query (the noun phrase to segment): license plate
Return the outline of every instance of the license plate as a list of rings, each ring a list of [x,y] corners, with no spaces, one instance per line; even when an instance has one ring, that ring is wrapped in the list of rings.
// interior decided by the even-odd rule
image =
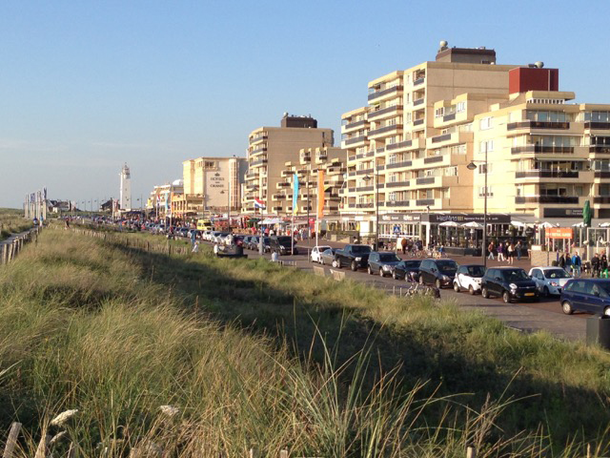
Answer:
[[[536,294],[534,293],[526,293],[523,295],[528,296],[533,296]]]

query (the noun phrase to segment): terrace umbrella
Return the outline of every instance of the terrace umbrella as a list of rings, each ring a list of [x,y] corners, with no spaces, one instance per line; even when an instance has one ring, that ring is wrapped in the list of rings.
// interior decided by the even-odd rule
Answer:
[[[446,238],[449,239],[449,228],[454,227],[459,227],[459,224],[453,221],[446,221],[444,222],[439,224],[440,227],[444,227],[447,228],[446,231]]]
[[[591,201],[587,200],[584,205],[583,212],[583,220],[584,226],[589,227],[591,227],[592,211],[590,207],[590,202]]]
[[[478,229],[484,228],[482,227],[484,226],[480,224],[475,221],[471,221],[462,225],[462,227]]]

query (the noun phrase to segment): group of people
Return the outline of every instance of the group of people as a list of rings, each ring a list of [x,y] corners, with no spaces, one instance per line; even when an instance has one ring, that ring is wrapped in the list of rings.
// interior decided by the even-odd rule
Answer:
[[[578,252],[575,252],[571,257],[569,253],[562,253],[559,257],[557,261],[557,265],[567,271],[572,273],[573,277],[579,277],[581,273],[582,269],[582,260]],[[607,268],[607,260],[606,262],[606,270]],[[596,256],[598,256],[596,252]],[[593,260],[592,265],[593,267]],[[599,257],[598,260],[599,263]]]
[[[602,252],[601,256],[596,252],[591,260],[591,264],[592,276],[594,278],[609,278],[608,266],[608,262],[606,254]]]
[[[494,260],[496,255],[498,260],[502,262],[506,262],[510,265],[514,264],[515,257],[520,261],[522,254],[524,248],[522,243],[519,239],[516,244],[512,242],[500,242],[496,245],[492,240],[488,246],[488,259]]]

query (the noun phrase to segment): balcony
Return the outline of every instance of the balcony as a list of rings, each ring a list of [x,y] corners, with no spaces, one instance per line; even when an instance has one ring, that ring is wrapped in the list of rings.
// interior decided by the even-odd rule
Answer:
[[[250,150],[250,156],[253,156],[257,154],[262,153],[267,151],[267,147],[259,147],[255,149],[254,148],[251,152]]]
[[[416,179],[416,185],[420,186],[422,185],[426,185],[435,184],[436,178],[437,177],[422,177]]]
[[[374,186],[371,185],[371,186],[358,187],[354,190],[357,192],[370,192],[374,191]]]
[[[361,127],[365,127],[369,125],[367,120],[359,120],[361,121],[357,121],[350,123],[348,123],[342,126],[342,131],[346,131],[354,129]]]
[[[418,99],[413,101],[413,106],[416,106],[424,104],[425,100],[425,97]]]
[[[410,160],[406,161],[398,162],[394,163],[386,164],[385,168],[388,169],[392,169],[406,167],[411,167],[412,165],[412,161]]]
[[[570,122],[555,122],[533,121],[523,121],[521,122],[513,122],[507,124],[507,129],[508,131],[520,129],[545,129],[562,130],[566,130],[570,129]]]
[[[414,80],[413,83],[414,86],[422,84],[425,82],[425,75]]]
[[[545,170],[530,170],[526,171],[518,171],[514,174],[516,179],[533,178],[539,179],[540,178],[579,178],[579,172],[570,170],[571,171]]]
[[[374,203],[358,203],[360,204],[355,204],[355,208],[363,209],[374,208]]]
[[[398,143],[390,144],[386,145],[386,151],[392,151],[397,149],[408,148],[412,146],[412,140],[407,140]]]
[[[261,160],[253,161],[250,163],[250,167],[255,167],[260,166],[266,164],[267,164],[268,160],[266,159],[259,159]]]
[[[368,169],[364,169],[358,170],[356,171],[356,175],[363,175],[372,174],[374,171],[373,167]]]
[[[531,203],[536,204],[579,204],[579,196],[564,196],[542,195],[538,196],[519,196],[515,197],[515,204],[529,204]]]
[[[403,90],[403,86],[398,85],[390,88],[379,91],[374,92],[369,94],[368,97],[368,101],[370,101],[381,98],[385,96],[392,95],[398,95],[399,92]]]
[[[595,196],[593,199],[593,203],[596,204],[610,204],[610,196]]]
[[[415,206],[434,206],[435,202],[435,199],[431,198],[433,199],[417,199],[415,204],[417,205]]]
[[[442,121],[443,123],[455,120],[456,118],[456,113],[451,113],[442,117]]]
[[[426,164],[431,164],[435,163],[442,162],[445,156],[443,155],[439,155],[435,156],[425,157],[423,161],[425,165]]]
[[[422,118],[413,121],[413,126],[419,126],[424,124],[424,118]]]
[[[292,186],[292,183],[286,182],[280,182],[276,183],[276,188],[278,189],[287,188]]]
[[[603,179],[605,179],[610,178],[610,171],[595,171],[594,174],[594,178]]]
[[[391,126],[386,126],[373,130],[369,131],[368,134],[369,138],[380,134],[396,131],[399,127],[398,125],[389,125]]]
[[[610,128],[610,123],[606,122],[586,122],[584,123],[584,127],[585,129],[598,130],[609,130]]]
[[[282,200],[286,198],[287,197],[283,194],[273,194],[272,196],[272,200]]]
[[[410,181],[399,181],[395,182],[389,182],[385,183],[386,188],[405,187],[409,187],[410,185]]]
[[[344,140],[345,145],[351,145],[362,142],[366,141],[366,136],[362,135],[357,137],[351,138]]]
[[[357,159],[356,155],[352,156],[348,156],[347,160],[349,161],[347,162],[354,161]]]
[[[408,207],[410,202],[408,201],[388,201],[385,203],[386,207]]]
[[[562,154],[574,154],[574,147],[569,147],[532,145],[525,145],[511,148],[511,154],[534,153]]]
[[[266,135],[258,135],[256,136],[251,138],[250,140],[250,144],[252,145],[261,141],[268,139],[268,136]]]
[[[397,105],[395,106],[387,107],[385,108],[376,110],[368,113],[368,118],[369,120],[377,118],[382,117],[385,115],[393,114],[397,114],[399,110],[402,110],[402,106]]]
[[[446,133],[448,134],[444,134],[437,136],[435,136],[431,138],[431,141],[434,145],[434,143],[438,143],[449,140],[451,139],[452,135],[451,133]]]
[[[375,151],[374,150],[372,151],[368,151],[364,153],[358,154],[354,157],[357,159],[360,159],[369,157],[373,157],[375,155]]]
[[[599,154],[610,154],[610,145],[593,145],[589,147],[589,152]]]

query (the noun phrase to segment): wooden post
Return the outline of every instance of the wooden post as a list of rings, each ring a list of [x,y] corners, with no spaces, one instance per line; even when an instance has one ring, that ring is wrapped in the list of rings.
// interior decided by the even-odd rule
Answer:
[[[253,448],[252,447],[249,451],[249,453],[248,457],[251,458],[258,458],[259,455],[257,449]]]
[[[468,445],[467,450],[466,458],[476,458],[476,450],[474,446],[469,446]]]
[[[13,453],[17,442],[18,435],[20,431],[22,424],[17,422],[13,422],[11,426],[9,434],[6,443],[3,455],[3,458],[12,458]]]
[[[280,451],[280,458],[289,458],[288,450],[284,449]]]

